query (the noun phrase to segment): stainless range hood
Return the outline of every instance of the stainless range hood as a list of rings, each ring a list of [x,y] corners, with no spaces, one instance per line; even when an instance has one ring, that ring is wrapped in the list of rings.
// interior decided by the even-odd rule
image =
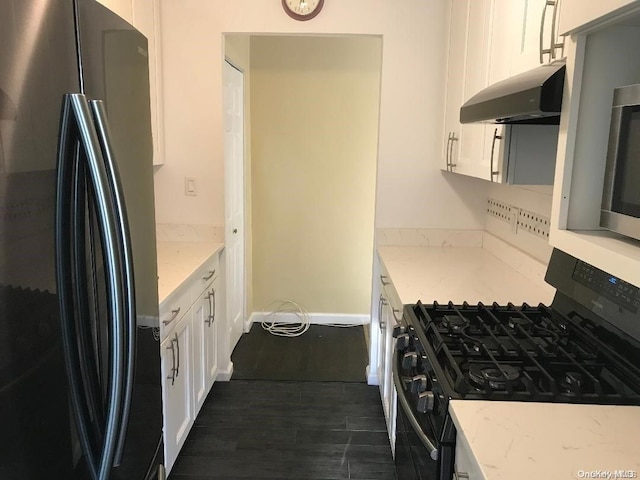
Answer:
[[[541,66],[489,86],[472,97],[460,109],[460,123],[484,122],[508,124],[559,124],[559,118],[561,110],[565,71],[565,61],[560,61]]]

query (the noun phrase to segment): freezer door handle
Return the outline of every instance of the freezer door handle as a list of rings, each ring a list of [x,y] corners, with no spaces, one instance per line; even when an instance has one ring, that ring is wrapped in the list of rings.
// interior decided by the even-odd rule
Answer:
[[[113,205],[115,209],[118,240],[120,249],[116,252],[121,256],[121,263],[123,267],[123,277],[120,286],[121,294],[124,301],[124,316],[119,318],[124,335],[125,350],[123,372],[124,370],[121,416],[114,462],[115,466],[119,465],[122,459],[132,398],[135,367],[136,325],[135,289],[133,259],[129,227],[124,196],[111,142],[111,136],[103,101],[93,100],[89,102],[93,116],[108,179],[108,186],[111,192]]]
[[[96,480],[108,480],[112,468],[121,427],[124,370],[125,362],[125,334],[121,319],[125,316],[127,298],[123,294],[124,270],[123,261],[119,252],[124,251],[118,229],[118,216],[102,151],[89,105],[83,94],[66,94],[63,99],[58,157],[56,212],[56,267],[66,366],[70,382],[71,395],[81,444],[92,478]],[[89,429],[90,418],[85,400],[87,394],[83,385],[78,346],[74,336],[76,321],[74,311],[78,301],[73,294],[75,263],[74,251],[76,246],[67,226],[76,224],[75,215],[85,215],[84,208],[78,208],[78,194],[73,185],[78,179],[80,174],[87,179],[96,209],[96,217],[104,258],[107,295],[107,308],[110,321],[109,338],[110,360],[106,393],[106,408],[102,439],[92,436]],[[75,278],[76,284],[81,279]],[[78,318],[78,322],[86,319]]]

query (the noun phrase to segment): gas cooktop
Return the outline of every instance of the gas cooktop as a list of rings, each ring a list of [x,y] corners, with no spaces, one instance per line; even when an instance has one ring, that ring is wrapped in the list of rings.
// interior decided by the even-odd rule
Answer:
[[[420,341],[429,361],[417,356],[415,364],[424,362],[426,370],[432,369],[443,393],[451,398],[547,401],[577,403],[640,404],[640,370],[600,339],[585,324],[585,320],[574,315],[570,317],[542,304],[534,307],[527,305],[485,305],[423,304],[419,302],[406,308],[411,329]]]

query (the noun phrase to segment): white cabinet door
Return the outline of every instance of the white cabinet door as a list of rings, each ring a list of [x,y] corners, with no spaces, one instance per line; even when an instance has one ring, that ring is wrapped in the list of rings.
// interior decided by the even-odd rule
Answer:
[[[193,307],[193,325],[192,329],[193,335],[193,391],[194,409],[197,416],[214,382],[217,371],[217,349],[216,345],[217,339],[216,306],[215,297],[219,282],[217,277],[205,290]]]
[[[514,37],[512,56],[512,76],[521,73],[536,67],[550,60],[550,54],[542,54],[541,50],[548,46],[550,36],[545,37],[545,32],[550,32],[552,18],[548,10],[547,0],[520,0],[514,3],[513,12],[514,22],[520,29]]]
[[[508,145],[508,139],[506,135],[507,126],[496,124],[487,124],[485,127],[485,136],[484,151],[479,163],[479,172],[477,176],[494,182],[501,182],[506,181],[507,177],[506,169],[508,165],[506,158],[509,152]]]
[[[383,309],[383,317],[385,320],[385,350],[384,371],[383,375],[384,381],[384,389],[382,395],[382,399],[385,410],[387,429],[393,453],[395,454],[396,420],[397,401],[396,392],[393,379],[393,368],[395,341],[393,334],[393,329],[396,324],[393,314],[393,306],[390,301]]]
[[[475,460],[472,452],[466,440],[462,435],[458,434],[456,439],[455,460],[453,480],[486,480],[479,466]]]
[[[604,1],[598,0],[589,1],[581,0],[562,0],[562,8],[560,13],[558,33],[564,33],[585,26],[600,19],[603,19],[615,12],[626,7],[638,7],[638,0],[608,0]]]
[[[221,324],[221,306],[220,297],[220,280],[217,276],[206,293],[207,309],[209,317],[207,324],[207,338],[205,354],[205,363],[204,361],[206,375],[207,391],[209,391],[216,379],[218,368],[218,349],[217,347],[219,335],[219,327]]]
[[[446,85],[444,131],[443,151],[441,168],[451,171],[457,171],[457,164],[459,156],[461,135],[460,108],[464,100],[464,84],[466,49],[467,19],[469,4],[469,0],[452,0],[450,4],[449,32],[447,66]]]
[[[469,3],[467,19],[467,29],[466,56],[463,95],[465,102],[486,87],[488,83],[490,20],[490,13],[491,5],[489,0],[474,0]],[[460,154],[454,172],[489,179],[488,175],[480,170],[479,163],[484,152],[485,138],[485,124],[464,124],[461,128]]]
[[[517,43],[517,35],[521,27],[514,20],[514,11],[522,0],[492,0],[491,4],[490,17],[489,40],[489,54],[488,85],[507,79],[511,76],[512,53],[514,43]]]
[[[191,310],[189,310],[180,321],[173,331],[165,340],[161,347],[164,431],[165,453],[165,462],[168,473],[172,467],[193,423],[195,418],[192,399],[192,380],[191,361],[192,353]]]
[[[385,386],[386,356],[385,352],[387,344],[387,330],[384,323],[387,321],[388,309],[388,300],[382,292],[379,297],[378,310],[378,321],[379,332],[377,374],[379,388],[384,410],[386,416],[387,410],[384,404]]]
[[[208,392],[207,375],[205,363],[208,346],[209,322],[210,324],[207,292],[201,295],[192,308],[193,312],[192,323],[192,341],[193,345],[192,356],[193,369],[192,396],[194,404],[194,409],[196,416],[199,411],[205,399]]]

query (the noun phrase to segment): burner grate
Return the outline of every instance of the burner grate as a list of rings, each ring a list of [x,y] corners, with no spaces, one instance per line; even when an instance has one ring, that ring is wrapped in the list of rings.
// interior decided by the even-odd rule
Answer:
[[[504,306],[464,303],[460,305],[435,303],[426,306],[419,302],[409,310],[415,315],[417,340],[426,345],[424,349],[436,377],[448,397],[455,398],[492,399],[640,405],[640,369],[627,363],[576,321],[541,304],[535,307],[524,304],[518,307],[510,303]]]

